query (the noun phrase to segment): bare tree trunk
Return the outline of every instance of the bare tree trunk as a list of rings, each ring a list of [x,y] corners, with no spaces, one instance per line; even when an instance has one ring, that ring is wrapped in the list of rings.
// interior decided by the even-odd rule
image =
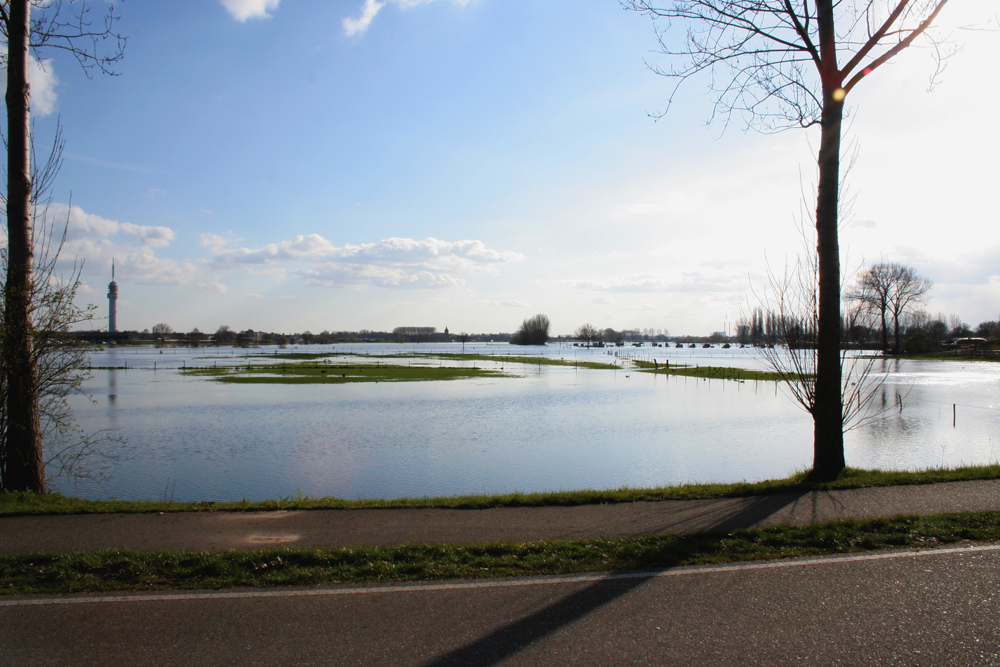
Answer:
[[[32,343],[31,312],[33,253],[31,214],[31,183],[29,134],[30,88],[28,79],[30,0],[11,0],[9,8],[7,80],[8,161],[7,215],[9,254],[6,282],[2,360],[6,367],[7,391],[7,428],[3,483],[4,490],[46,492],[39,423],[37,371]]]
[[[882,350],[889,350],[888,339],[888,322],[886,318],[886,311],[887,307],[883,298],[881,309],[881,320],[882,330],[881,334],[882,340]]]
[[[818,159],[819,179],[816,217],[818,270],[819,276],[817,356],[817,372],[815,388],[815,401],[812,412],[814,421],[814,455],[813,474],[820,479],[834,479],[846,466],[843,442],[843,421],[840,347],[841,343],[839,242],[838,234],[839,168],[844,95],[841,86],[841,75],[837,67],[836,38],[834,23],[833,0],[818,0],[817,13],[822,61],[821,72],[824,97],[821,124],[821,139]]]
[[[893,313],[894,339],[893,353],[898,355],[901,349],[899,315],[899,312],[897,311]]]

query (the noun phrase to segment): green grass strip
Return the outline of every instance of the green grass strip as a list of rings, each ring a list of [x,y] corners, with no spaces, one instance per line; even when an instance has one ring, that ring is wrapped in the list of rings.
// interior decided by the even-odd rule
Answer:
[[[848,468],[834,481],[818,482],[811,479],[807,471],[782,479],[721,484],[688,484],[644,489],[623,487],[619,489],[529,493],[414,498],[345,500],[329,497],[291,497],[265,501],[213,502],[184,502],[111,500],[97,501],[74,498],[54,493],[40,495],[26,492],[0,492],[0,516],[52,514],[236,511],[395,508],[426,508],[481,509],[507,507],[570,506],[605,503],[745,497],[776,493],[940,483],[945,482],[1000,479],[1000,464],[954,468],[937,468],[918,471],[885,471]]]
[[[419,365],[359,364],[335,364],[295,363],[291,364],[266,364],[179,369],[182,374],[194,377],[202,377],[225,383],[254,384],[337,384],[367,382],[408,382],[457,380],[484,377],[509,377],[501,371],[492,369]]]
[[[798,528],[774,527],[711,534],[663,535],[632,538],[462,545],[415,545],[329,549],[269,549],[252,552],[162,551],[148,553],[124,550],[109,550],[70,554],[38,554],[0,557],[0,594],[51,594],[99,591],[326,585],[559,574],[602,571],[656,570],[684,566],[847,553],[907,547],[926,547],[966,541],[1000,540],[1000,511],[870,520],[841,520]]]
[[[666,365],[643,360],[636,360],[632,362],[640,368],[641,372],[711,379],[743,381],[779,381],[783,378],[778,374],[773,372],[751,369],[730,367],[675,365]]]
[[[352,352],[320,352],[316,353],[294,352],[281,352],[272,354],[262,353],[254,353],[249,357],[256,358],[270,359],[293,360],[298,360],[302,361],[336,357],[358,356],[360,353]],[[198,357],[204,359],[212,359],[212,356]]]
[[[583,361],[571,359],[549,357],[520,355],[496,355],[449,353],[434,353],[430,354],[414,353],[410,356],[451,360],[456,361],[485,361],[506,364],[517,364],[541,366],[557,366],[606,370],[613,369],[622,368],[614,363],[589,361]]]

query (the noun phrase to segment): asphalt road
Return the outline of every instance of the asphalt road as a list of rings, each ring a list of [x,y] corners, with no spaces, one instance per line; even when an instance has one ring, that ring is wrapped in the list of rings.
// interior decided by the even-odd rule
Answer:
[[[0,598],[0,665],[367,665],[964,665],[1000,665],[1000,544],[977,547],[783,561],[752,565],[681,569],[658,573],[317,589],[13,598]]]

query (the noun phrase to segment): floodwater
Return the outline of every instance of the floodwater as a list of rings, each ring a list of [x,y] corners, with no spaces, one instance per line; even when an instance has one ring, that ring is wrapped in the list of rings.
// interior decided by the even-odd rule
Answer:
[[[106,458],[91,458],[99,482],[60,478],[51,481],[53,490],[95,499],[258,500],[303,496],[334,496],[349,499],[659,486],[686,482],[724,482],[782,477],[812,465],[812,419],[773,382],[737,382],[651,375],[623,365],[618,371],[477,361],[518,375],[443,382],[363,383],[332,385],[228,384],[181,375],[176,368],[247,363],[247,351],[223,349],[118,349],[95,352],[90,360],[95,369],[85,388],[92,398],[72,398],[76,419],[87,433],[103,431],[122,440],[105,443]],[[885,381],[874,403],[884,414],[846,434],[848,465],[900,469],[995,462],[1000,444],[1000,363],[877,360],[875,370]],[[695,365],[759,367],[751,350],[651,348],[585,349],[553,344],[541,350],[507,345],[466,344],[468,354],[542,354],[570,360],[611,361],[615,354]],[[379,354],[420,351],[456,352],[462,345],[355,345],[290,347],[287,351],[329,351]],[[275,353],[273,346],[248,353]]]

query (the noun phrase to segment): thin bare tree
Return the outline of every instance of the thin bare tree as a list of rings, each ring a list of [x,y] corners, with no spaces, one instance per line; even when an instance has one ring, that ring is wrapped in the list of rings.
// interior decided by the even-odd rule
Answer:
[[[933,286],[932,282],[918,275],[914,268],[895,262],[880,262],[871,266],[859,276],[854,287],[848,294],[880,318],[881,327],[882,349],[889,351],[888,335],[890,322],[893,330],[893,343],[891,350],[893,354],[898,354],[901,348],[901,321],[904,315],[909,312],[917,305],[923,303],[927,294]]]
[[[576,338],[585,342],[588,349],[594,341],[599,339],[601,335],[600,330],[588,323],[586,323],[577,328],[574,334]]]
[[[817,398],[816,387],[818,364],[817,345],[819,325],[818,298],[818,258],[812,250],[807,228],[802,227],[803,250],[792,267],[786,266],[782,274],[778,275],[768,267],[769,289],[758,296],[759,305],[753,309],[754,321],[759,322],[754,352],[764,365],[778,375],[780,381],[793,400],[809,413],[813,412]],[[877,372],[876,365],[877,357],[852,347],[849,334],[852,330],[867,329],[872,322],[873,311],[858,299],[848,298],[842,302],[841,327],[843,338],[840,348],[841,384],[841,430],[846,432],[882,415],[886,411],[873,407],[886,379],[886,374]]]
[[[657,33],[661,50],[673,63],[658,72],[675,80],[671,101],[681,83],[703,74],[709,75],[714,104],[713,118],[727,126],[738,118],[746,127],[770,132],[793,127],[819,126],[818,179],[815,216],[818,275],[815,394],[811,411],[814,422],[814,476],[821,479],[834,479],[844,468],[841,344],[841,276],[838,232],[842,129],[845,99],[856,86],[925,34],[949,0],[620,0],[624,7],[667,22],[667,29]],[[681,25],[687,30],[677,39],[670,27]]]
[[[90,376],[85,364],[87,347],[66,333],[73,326],[90,322],[95,318],[95,306],[82,307],[76,306],[76,297],[81,284],[82,261],[73,261],[67,272],[60,272],[58,268],[69,225],[69,216],[64,220],[56,220],[50,214],[52,199],[49,193],[62,162],[63,143],[61,125],[57,123],[51,150],[45,162],[38,161],[32,145],[32,233],[34,257],[30,304],[33,364],[37,371],[39,403],[39,422],[44,469],[47,479],[61,476],[92,477],[93,465],[103,452],[102,446],[117,438],[109,437],[109,432],[85,433],[75,422],[67,399],[72,394],[82,394],[83,382]],[[8,459],[7,364],[0,364],[0,480],[4,479]],[[7,247],[0,249],[0,274],[5,275],[8,262]]]
[[[30,139],[30,102],[29,68],[31,55],[48,48],[66,51],[74,56],[89,76],[94,69],[106,73],[124,56],[125,38],[116,32],[115,4],[110,4],[100,24],[94,26],[86,0],[4,0],[0,5],[0,32],[6,41],[6,52],[0,60],[5,66],[7,79],[6,98],[7,188],[5,209],[7,220],[7,273],[4,288],[4,315],[2,348],[0,354],[7,382],[6,403],[7,426],[5,463],[0,484],[6,490],[44,493],[46,488],[39,409],[39,381],[32,323],[32,299],[34,294],[33,190]],[[32,8],[39,12],[33,18]]]

